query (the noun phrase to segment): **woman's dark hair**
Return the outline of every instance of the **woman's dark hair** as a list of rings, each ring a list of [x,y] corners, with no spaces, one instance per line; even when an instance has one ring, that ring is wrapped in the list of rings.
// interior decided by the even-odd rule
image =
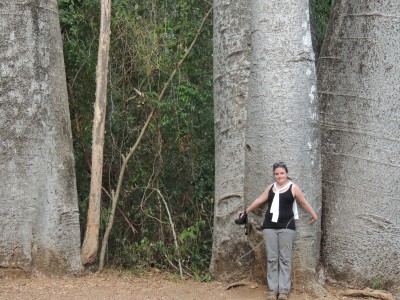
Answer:
[[[286,172],[287,173],[288,173],[288,169],[285,163],[283,162],[277,162],[279,163],[274,163],[273,166],[273,171],[274,171],[279,167],[284,168]]]

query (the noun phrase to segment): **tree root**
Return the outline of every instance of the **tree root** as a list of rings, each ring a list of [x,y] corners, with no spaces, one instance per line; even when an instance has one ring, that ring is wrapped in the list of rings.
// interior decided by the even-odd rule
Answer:
[[[230,290],[228,289],[244,286],[250,286],[251,289],[254,289],[258,287],[258,285],[254,283],[242,280],[242,281],[235,282],[231,284],[229,284],[226,288],[226,290]]]
[[[232,288],[240,287],[241,286],[245,286],[249,284],[248,282],[242,281],[238,281],[240,282],[235,282],[231,284],[229,284],[226,288],[226,290],[228,290]]]
[[[386,291],[380,290],[375,290],[367,288],[368,289],[360,290],[352,290],[348,289],[341,293],[343,296],[360,297],[370,297],[378,299],[387,300],[395,300],[395,299],[392,294]]]

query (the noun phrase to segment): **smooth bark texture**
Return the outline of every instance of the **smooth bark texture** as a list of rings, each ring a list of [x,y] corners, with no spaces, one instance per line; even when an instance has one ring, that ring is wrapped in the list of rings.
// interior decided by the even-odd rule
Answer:
[[[311,39],[308,1],[261,1],[214,1],[214,79],[216,166],[216,189],[213,256],[211,270],[214,275],[225,279],[238,278],[252,274],[258,279],[265,280],[265,256],[260,229],[264,213],[262,209],[250,216],[252,230],[248,239],[233,221],[237,217],[237,213],[252,202],[265,189],[268,182],[272,182],[272,163],[283,160],[288,163],[293,178],[304,190],[305,195],[319,215],[321,208],[321,175],[319,119],[316,91],[315,65]],[[304,217],[297,223],[298,227],[294,265],[295,273],[294,279],[303,281],[315,272],[319,259],[320,231],[319,225],[307,226],[308,218]],[[251,62],[251,75],[248,73]]]
[[[251,256],[246,256],[237,263],[237,259],[251,250],[243,230],[233,222],[238,212],[244,209],[244,153],[245,121],[246,117],[245,105],[248,95],[248,89],[250,38],[249,8],[248,1],[214,0],[214,105],[215,127],[215,204],[213,250],[210,270],[216,278],[229,279],[247,276],[252,262]]]
[[[96,71],[96,100],[95,104],[92,140],[92,155],[91,178],[87,226],[84,240],[81,251],[82,259],[83,264],[92,263],[96,258],[99,245],[100,213],[101,204],[102,184],[103,156],[106,106],[107,100],[107,81],[109,56],[110,38],[111,12],[111,0],[101,0],[101,18],[99,44],[97,68]]]
[[[0,1],[0,78],[0,175],[1,179],[0,192],[0,266],[5,267],[20,268],[31,271],[54,273],[75,272],[81,270],[79,217],[67,93],[57,2],[53,1]]]
[[[248,206],[266,189],[268,183],[274,182],[272,166],[274,162],[284,161],[288,164],[290,178],[302,188],[306,198],[319,216],[321,209],[321,174],[319,117],[316,90],[316,73],[310,26],[309,5],[307,0],[278,0],[274,1],[255,0],[251,2],[251,42],[252,46],[249,97],[247,104],[245,174],[245,199]],[[296,288],[305,287],[308,280],[312,280],[319,262],[320,242],[320,224],[308,225],[311,216],[300,208],[300,219],[296,221],[297,230],[294,249],[293,274],[292,279]],[[265,213],[265,207],[249,215],[253,229],[249,241],[255,250],[254,275],[261,279],[265,272],[265,256],[263,247],[256,247],[262,240],[262,233],[260,229]]]
[[[322,134],[324,218],[323,260],[329,277],[363,286],[379,282],[386,287],[400,287],[400,197],[400,113],[399,109],[400,87],[400,1],[349,1],[337,0],[318,64],[319,92],[322,105]]]

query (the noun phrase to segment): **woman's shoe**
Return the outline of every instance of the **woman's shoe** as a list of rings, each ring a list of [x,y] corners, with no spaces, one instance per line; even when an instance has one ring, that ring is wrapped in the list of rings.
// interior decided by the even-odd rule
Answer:
[[[282,293],[280,294],[279,295],[278,300],[287,300],[288,298],[287,294]]]
[[[269,293],[267,299],[268,300],[276,300],[277,298],[277,294],[273,293]]]

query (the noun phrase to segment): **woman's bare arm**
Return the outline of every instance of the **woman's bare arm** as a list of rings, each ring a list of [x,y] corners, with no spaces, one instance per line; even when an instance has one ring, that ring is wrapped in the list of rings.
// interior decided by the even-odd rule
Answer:
[[[269,186],[268,186],[266,190],[255,200],[254,201],[245,211],[247,213],[248,213],[254,210],[267,201],[268,197],[268,195],[269,191],[272,186],[272,184]],[[245,212],[239,212],[239,218],[241,215]]]

